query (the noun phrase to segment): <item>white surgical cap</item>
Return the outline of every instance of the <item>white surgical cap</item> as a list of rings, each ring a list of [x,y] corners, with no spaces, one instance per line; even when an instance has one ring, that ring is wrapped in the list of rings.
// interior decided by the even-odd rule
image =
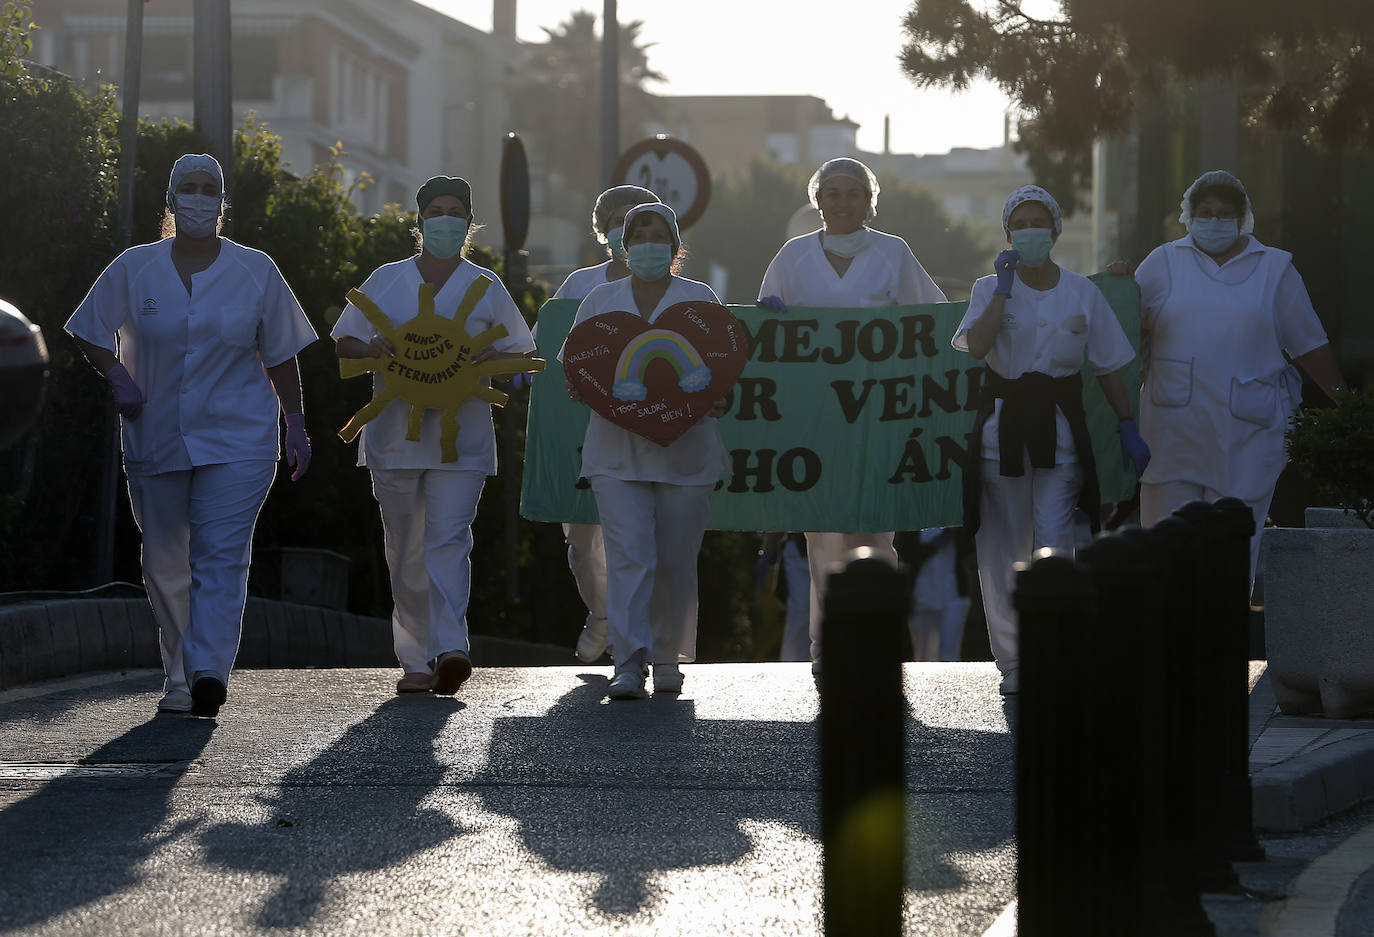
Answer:
[[[819,209],[818,194],[823,184],[832,177],[841,176],[852,178],[865,186],[869,193],[869,207],[864,221],[870,220],[876,216],[876,208],[880,189],[877,179],[865,164],[855,158],[839,157],[827,161],[814,173],[808,184],[808,196],[812,205]]]
[[[597,240],[606,245],[610,220],[613,214],[619,209],[626,206],[633,206],[660,201],[658,197],[648,189],[633,185],[619,185],[605,190],[596,200],[592,213],[592,227]]]
[[[1027,202],[1038,202],[1048,210],[1052,218],[1054,235],[1062,234],[1062,212],[1056,200],[1044,188],[1034,185],[1026,185],[1016,190],[1007,199],[1002,210],[1002,221],[1005,234],[1010,237],[1009,220],[1016,208]]]
[[[633,230],[633,222],[640,214],[648,212],[657,214],[664,218],[670,230],[673,241],[672,246],[675,255],[679,248],[681,241],[676,216],[672,209],[667,205],[660,202],[639,204],[629,210],[626,216],[624,228],[625,232],[624,239],[627,243]]]
[[[199,170],[214,176],[218,183],[223,197],[224,178],[221,166],[215,158],[207,154],[185,154],[175,162],[170,175],[166,197],[167,207],[175,212],[174,198],[177,188],[186,175]]]
[[[1228,188],[1238,193],[1242,198],[1243,208],[1239,231],[1243,235],[1252,233],[1254,226],[1254,217],[1250,200],[1240,180],[1229,172],[1222,170],[1206,171],[1196,179],[1185,192],[1181,201],[1179,221],[1186,229],[1191,230],[1193,194],[1204,188],[1219,187]]]

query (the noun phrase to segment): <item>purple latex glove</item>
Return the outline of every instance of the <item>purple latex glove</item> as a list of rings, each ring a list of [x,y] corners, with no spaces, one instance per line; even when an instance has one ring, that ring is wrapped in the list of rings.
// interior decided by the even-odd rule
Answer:
[[[1130,419],[1119,421],[1119,429],[1121,448],[1123,459],[1123,468],[1133,467],[1138,477],[1142,476],[1151,458],[1151,454],[1148,446],[1139,434],[1135,421]]]
[[[759,298],[756,302],[756,306],[764,308],[776,313],[784,313],[788,312],[788,307],[779,297],[771,295]]]
[[[995,260],[993,265],[997,280],[994,295],[1010,296],[1014,280],[1014,272],[1020,258],[1019,251],[1009,249],[1001,252]]]
[[[144,396],[125,367],[118,363],[104,374],[112,389],[115,405],[119,414],[128,421],[137,421],[145,403]]]
[[[511,376],[511,384],[514,389],[522,389],[531,386],[532,373],[528,372],[518,372]]]
[[[299,480],[307,472],[311,459],[311,445],[305,429],[305,421],[302,413],[292,413],[285,416],[287,429],[285,447],[287,464],[295,469],[290,477],[293,482]]]
[[[767,576],[774,559],[773,554],[766,552],[761,552],[756,562],[754,574],[756,590],[763,590],[766,586]]]

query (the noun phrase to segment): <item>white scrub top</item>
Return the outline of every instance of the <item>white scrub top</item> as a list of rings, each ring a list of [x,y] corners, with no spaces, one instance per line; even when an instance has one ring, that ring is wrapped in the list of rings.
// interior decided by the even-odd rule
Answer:
[[[576,270],[569,274],[565,280],[552,297],[554,299],[580,299],[584,297],[595,287],[612,281],[607,278],[611,262],[609,260],[600,264]]]
[[[1101,376],[1118,370],[1131,362],[1136,354],[1104,295],[1090,279],[1060,267],[1060,280],[1053,288],[1041,291],[1031,288],[1018,277],[1005,304],[1001,327],[985,360],[988,367],[1005,379],[1015,379],[1028,372],[1041,372],[1053,378],[1069,377],[1079,372],[1086,356],[1094,375]],[[968,351],[967,333],[995,296],[996,276],[990,275],[975,281],[967,310],[950,344],[957,350]],[[1067,418],[1056,408],[1056,465],[1078,461]],[[982,458],[1000,459],[998,424],[1004,400],[998,398],[982,434]]]
[[[402,399],[393,400],[363,428],[357,464],[374,470],[433,469],[497,473],[497,458],[490,404],[474,396],[461,405],[458,412],[457,461],[442,463],[440,410],[425,410],[419,442],[406,440],[411,405]],[[464,259],[435,295],[435,314],[451,320],[469,286],[481,276],[492,282],[465,322],[466,331],[473,337],[494,326],[504,324],[509,334],[491,345],[496,351],[522,354],[536,348],[524,319],[503,284],[493,273]],[[373,272],[359,289],[378,305],[393,326],[399,326],[419,315],[418,292],[423,280],[414,257],[383,265]],[[352,337],[367,343],[379,334],[360,309],[349,302],[331,331],[331,338]],[[384,387],[381,375],[373,373],[374,395]]]
[[[124,250],[101,274],[64,327],[69,334],[116,353],[147,400],[137,421],[121,420],[125,469],[128,475],[150,475],[242,460],[275,460],[279,459],[279,403],[264,369],[287,362],[318,337],[305,314],[269,255],[221,237],[219,257],[205,270],[192,275],[189,294],[170,257],[173,237]]]
[[[1156,247],[1135,272],[1142,292],[1142,354],[1145,372],[1140,405],[1140,430],[1153,455],[1141,482],[1155,484],[1179,481],[1202,485],[1248,501],[1268,496],[1285,463],[1284,432],[1301,396],[1301,377],[1282,355],[1302,356],[1328,341],[1289,253],[1262,245],[1252,234],[1241,253],[1219,266],[1187,237]]]
[[[842,278],[826,258],[818,231],[788,240],[769,264],[758,297],[777,296],[789,306],[847,308],[936,303],[946,301],[946,297],[916,259],[903,239],[870,228],[868,248],[854,257]]]
[[[715,484],[729,467],[715,417],[704,417],[666,447],[621,428],[593,411],[590,415],[582,451],[581,476],[588,477],[600,475],[621,480],[689,485]],[[639,312],[632,293],[632,275],[597,287],[584,298],[577,311],[573,326],[602,313],[614,311]],[[651,323],[667,308],[677,303],[693,300],[720,303],[710,286],[700,282],[674,276],[668,290],[648,318]],[[564,360],[561,349],[557,359]]]

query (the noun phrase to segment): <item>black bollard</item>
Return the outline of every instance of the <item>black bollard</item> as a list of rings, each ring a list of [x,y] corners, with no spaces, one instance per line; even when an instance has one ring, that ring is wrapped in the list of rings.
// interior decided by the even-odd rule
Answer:
[[[1249,615],[1251,590],[1250,567],[1250,544],[1255,532],[1255,521],[1250,508],[1240,499],[1228,497],[1217,500],[1214,506],[1220,513],[1219,529],[1223,547],[1215,563],[1219,591],[1223,597],[1223,617],[1220,622],[1223,645],[1221,681],[1224,687],[1223,714],[1224,723],[1226,842],[1229,856],[1235,861],[1263,861],[1266,853],[1253,832],[1253,803],[1249,769]]]
[[[1139,720],[1139,748],[1126,754],[1138,776],[1142,808],[1139,814],[1141,892],[1136,897],[1141,903],[1142,933],[1189,937],[1213,937],[1215,930],[1201,903],[1203,876],[1198,873],[1197,802],[1192,793],[1195,733],[1191,731],[1197,671],[1191,665],[1191,609],[1178,607],[1192,595],[1196,545],[1190,527],[1170,518],[1163,534],[1133,526],[1124,528],[1113,538],[1134,551],[1108,561],[1109,576],[1117,585],[1099,580],[1103,628],[1122,628],[1134,646],[1130,653],[1138,660],[1139,690],[1131,717]],[[1234,873],[1222,855],[1218,867],[1227,877]]]
[[[1177,517],[1166,517],[1148,531],[1159,545],[1162,578],[1156,591],[1162,603],[1154,635],[1159,650],[1159,703],[1166,747],[1162,764],[1166,839],[1173,844],[1175,867],[1184,878],[1178,886],[1196,892],[1224,891],[1239,886],[1212,805],[1217,784],[1216,681],[1211,662],[1199,649],[1202,633],[1212,626],[1200,606],[1199,582],[1209,575],[1203,544],[1196,527]]]
[[[821,818],[824,853],[824,932],[827,937],[898,937],[902,933],[905,839],[905,772],[904,739],[906,707],[901,672],[910,591],[907,576],[863,547],[850,553],[844,566],[836,564],[828,578],[824,608],[820,684]]]
[[[1197,794],[1200,798],[1201,826],[1205,849],[1230,857],[1228,759],[1228,735],[1236,729],[1227,713],[1234,702],[1227,699],[1235,694],[1234,665],[1227,665],[1227,621],[1234,616],[1234,610],[1228,609],[1224,555],[1226,550],[1225,521],[1221,511],[1209,502],[1198,500],[1187,503],[1173,514],[1193,528],[1204,561],[1195,572],[1196,608],[1195,649],[1204,678],[1197,717],[1205,742],[1199,751]],[[1209,890],[1224,890],[1239,885],[1233,874],[1231,881],[1209,883]]]
[[[1023,937],[1073,937],[1104,932],[1102,928],[1121,919],[1120,909],[1112,907],[1100,887],[1105,870],[1097,847],[1107,831],[1098,826],[1097,764],[1092,744],[1100,714],[1084,680],[1095,668],[1093,633],[1098,594],[1090,575],[1065,552],[1040,550],[1032,564],[1017,564],[1014,604],[1018,614],[1021,677],[1016,731],[1018,932]]]

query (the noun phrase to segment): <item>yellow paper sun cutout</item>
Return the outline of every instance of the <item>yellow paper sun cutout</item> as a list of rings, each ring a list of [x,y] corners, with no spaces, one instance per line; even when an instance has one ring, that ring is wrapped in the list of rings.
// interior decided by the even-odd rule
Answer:
[[[357,412],[337,434],[346,442],[354,441],[363,426],[397,398],[410,404],[407,441],[419,442],[424,410],[441,410],[441,462],[457,461],[458,410],[466,401],[475,396],[495,406],[504,406],[509,395],[491,388],[484,380],[490,377],[544,371],[545,361],[537,358],[510,358],[473,362],[474,356],[509,334],[504,325],[497,325],[473,337],[466,332],[466,321],[493,281],[481,275],[469,286],[451,320],[434,312],[434,284],[421,283],[418,293],[418,315],[400,326],[393,326],[377,304],[357,289],[350,290],[347,299],[363,313],[371,324],[397,348],[395,358],[341,358],[340,377],[349,378],[376,371],[383,383],[371,402]]]

